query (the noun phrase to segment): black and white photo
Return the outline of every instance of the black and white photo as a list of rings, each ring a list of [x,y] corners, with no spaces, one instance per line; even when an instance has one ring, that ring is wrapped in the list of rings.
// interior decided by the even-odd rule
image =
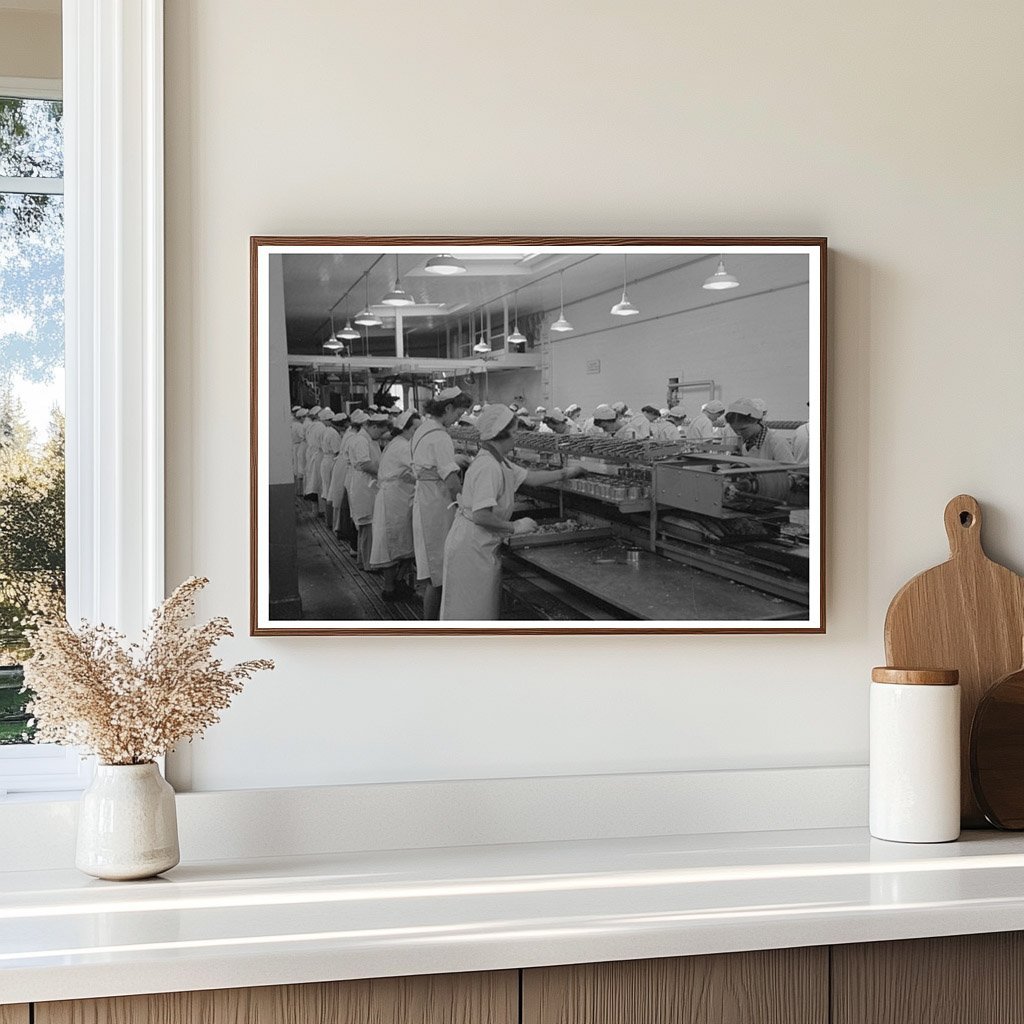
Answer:
[[[252,629],[255,634],[383,632],[823,632],[823,492],[825,241],[821,239],[342,239],[258,238],[252,239]]]

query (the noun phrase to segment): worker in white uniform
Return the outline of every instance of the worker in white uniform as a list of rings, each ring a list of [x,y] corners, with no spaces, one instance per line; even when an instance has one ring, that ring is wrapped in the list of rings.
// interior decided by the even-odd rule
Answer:
[[[307,489],[306,482],[309,477],[310,447],[310,436],[316,432],[319,421],[317,416],[321,408],[318,404],[309,408],[309,414],[304,423],[304,436],[305,444],[302,471],[303,478],[302,491],[303,496],[308,498],[309,491]]]
[[[659,442],[677,441],[681,438],[678,429],[670,422],[662,417],[661,410],[649,405],[644,405],[641,411],[649,424],[651,440]]]
[[[682,404],[677,404],[668,410],[665,417],[666,421],[675,427],[680,439],[685,439],[688,437],[687,430],[687,414],[685,408]]]
[[[792,451],[786,439],[769,428],[762,420],[762,410],[750,399],[742,398],[730,403],[725,414],[726,421],[741,440],[740,454],[753,458],[788,464],[795,463]]]
[[[374,507],[370,569],[383,571],[382,599],[387,602],[415,597],[415,589],[407,584],[403,578],[414,561],[415,555],[412,522],[412,508],[415,490],[415,480],[411,458],[411,439],[422,421],[415,409],[409,409],[397,416],[391,430],[398,431],[383,451],[377,475],[377,491]]]
[[[647,417],[641,412],[634,413],[624,401],[618,401],[612,404],[612,408],[619,414],[621,422],[620,428],[616,435],[620,439],[624,440],[643,439],[650,437],[651,430]]]
[[[325,507],[325,519],[329,529],[334,529],[335,512],[331,490],[335,467],[340,453],[342,438],[348,425],[349,417],[347,413],[343,411],[334,414],[328,425],[331,429],[322,446],[325,453],[321,463],[321,475],[323,499]]]
[[[567,416],[556,408],[554,410],[546,414],[542,426],[548,432],[560,435],[568,435],[570,432],[570,422]]]
[[[510,522],[517,489],[524,484],[540,486],[580,475],[584,470],[579,466],[556,470],[529,471],[508,461],[507,456],[514,445],[514,414],[503,405],[487,405],[478,419],[481,448],[469,468],[459,501],[459,508],[446,541],[441,619],[446,621],[467,620],[494,620],[499,618],[501,587],[501,541],[510,535],[535,531],[538,525],[530,518]]]
[[[357,553],[357,531],[352,520],[347,488],[347,479],[351,466],[350,457],[351,445],[369,415],[363,409],[356,409],[351,414],[348,427],[342,436],[339,453],[332,473],[330,495],[334,511],[333,529],[339,541],[346,542],[354,557]]]
[[[576,403],[570,403],[563,411],[569,422],[569,434],[577,434],[583,432],[583,427],[580,422],[582,411],[581,406]]]
[[[306,434],[307,447],[304,486],[305,495],[314,505],[319,505],[321,484],[320,467],[323,455],[322,445],[328,429],[325,422],[333,417],[333,412],[329,408],[317,407],[314,421]]]
[[[295,483],[296,494],[301,498],[305,463],[305,429],[308,410],[297,405],[293,410],[293,419],[290,425],[292,448],[293,475]]]
[[[333,517],[328,508],[328,495],[333,467],[340,448],[340,436],[339,427],[335,420],[336,414],[332,411],[330,417],[325,420],[326,429],[321,440],[322,457],[320,465],[320,509],[326,521],[330,526]]]
[[[418,580],[427,580],[423,603],[425,620],[437,620],[440,614],[443,578],[444,544],[454,516],[455,501],[462,487],[461,470],[469,461],[465,457],[457,456],[448,429],[472,403],[470,396],[457,387],[450,387],[441,391],[424,406],[425,417],[411,440],[411,457],[416,483],[413,507],[413,529]]]
[[[584,433],[590,436],[606,437],[613,436],[618,432],[622,425],[619,415],[611,406],[602,403],[594,411],[590,425],[585,428]]]
[[[380,411],[369,413],[359,431],[350,443],[348,451],[350,466],[346,483],[352,519],[357,529],[357,566],[369,570],[372,545],[372,528],[377,477],[381,455],[380,439],[388,433],[388,416]]]
[[[716,429],[720,428],[722,423],[722,417],[725,412],[725,405],[717,400],[710,400],[702,405],[700,413],[687,425],[687,439],[694,441],[705,441],[712,440],[717,436]]]

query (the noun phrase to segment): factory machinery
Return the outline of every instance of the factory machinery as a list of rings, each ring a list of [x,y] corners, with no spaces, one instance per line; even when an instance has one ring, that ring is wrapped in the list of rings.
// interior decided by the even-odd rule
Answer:
[[[661,619],[698,618],[805,619],[809,600],[810,552],[807,465],[786,465],[747,458],[726,449],[722,442],[662,442],[520,432],[510,459],[530,469],[583,466],[584,475],[546,488],[522,488],[520,493],[540,507],[534,518],[556,517],[559,523],[585,524],[578,529],[558,529],[518,538],[511,557],[591,593],[626,616]],[[458,450],[471,455],[479,445],[475,429],[457,426],[451,430]],[[701,597],[687,617],[678,611],[679,589],[706,594],[708,614],[701,613]],[[631,565],[634,573],[610,577],[605,566]],[[613,541],[599,542],[595,528]]]

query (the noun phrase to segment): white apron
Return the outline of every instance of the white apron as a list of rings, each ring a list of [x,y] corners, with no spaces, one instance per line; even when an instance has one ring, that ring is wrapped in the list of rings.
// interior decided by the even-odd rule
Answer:
[[[375,477],[357,468],[359,464],[368,461],[376,461],[380,459],[381,451],[378,443],[361,429],[351,443],[349,450],[350,466],[346,481],[351,518],[357,527],[371,524],[373,520],[376,482]]]
[[[411,463],[411,448],[409,439],[397,436],[386,448],[381,458],[377,481],[377,493],[374,506],[370,566],[376,568],[389,566],[414,556],[412,510],[415,486]]]
[[[501,580],[501,561],[500,546],[504,536],[472,523],[472,512],[491,507],[497,517],[506,521],[511,519],[516,490],[526,478],[527,470],[509,463],[502,463],[488,449],[481,449],[467,472],[458,511],[445,544],[441,620],[497,620],[500,612]]]
[[[340,508],[345,491],[345,482],[349,466],[348,451],[350,439],[355,436],[355,431],[350,428],[340,438],[338,454],[333,466],[327,498],[336,509]]]
[[[302,475],[304,469],[305,435],[304,425],[301,421],[292,419],[291,428],[292,452],[293,477],[298,477]]]
[[[306,461],[304,477],[304,494],[319,494],[320,479],[319,472],[322,455],[321,440],[324,427],[321,422],[315,421],[306,435]]]
[[[326,498],[329,493],[332,474],[336,458],[340,449],[340,434],[332,427],[327,427],[322,442],[323,455],[321,460],[320,475],[320,496]]]
[[[441,424],[434,420],[427,420],[417,429],[411,442],[412,465],[416,481],[413,505],[413,533],[418,579],[430,579],[432,586],[442,586],[445,542],[455,515],[450,493],[444,479],[459,467],[455,460],[454,446],[450,436]]]

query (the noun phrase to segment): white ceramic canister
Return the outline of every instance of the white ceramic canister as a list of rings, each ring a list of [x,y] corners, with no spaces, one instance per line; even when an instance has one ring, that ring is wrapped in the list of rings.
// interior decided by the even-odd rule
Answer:
[[[180,861],[174,789],[164,780],[155,762],[137,765],[97,765],[93,782],[84,792],[80,802],[76,857],[76,866],[83,872],[102,879],[125,880],[151,877],[169,869]]]
[[[870,832],[875,838],[906,843],[929,843],[955,841],[960,835],[960,688],[957,670],[874,668],[872,674],[870,705]]]

